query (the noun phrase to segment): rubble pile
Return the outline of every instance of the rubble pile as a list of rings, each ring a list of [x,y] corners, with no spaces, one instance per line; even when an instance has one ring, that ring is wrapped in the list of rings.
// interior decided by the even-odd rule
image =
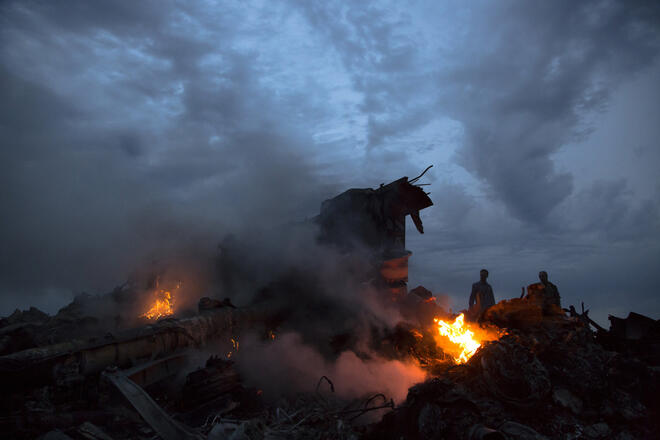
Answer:
[[[405,218],[410,215],[419,233],[424,232],[419,212],[434,204],[417,182],[430,167],[412,180],[405,177],[375,188],[354,188],[322,203],[320,214],[310,221],[319,229],[318,242],[343,257],[331,265],[338,275],[322,277],[353,279],[355,286],[322,282],[318,272],[306,266],[289,268],[264,284],[253,285],[248,255],[230,234],[220,247],[214,287],[190,276],[193,288],[183,296],[181,274],[150,270],[103,296],[80,295],[52,317],[34,308],[0,319],[0,432],[5,439],[80,440],[133,440],[380,439],[530,440],[547,439],[659,439],[660,435],[660,322],[633,312],[627,319],[611,317],[611,330],[605,330],[589,318],[588,311],[561,310],[558,292],[550,298],[540,284],[528,286],[528,297],[504,301],[476,314],[448,312],[422,285],[407,292],[409,251],[405,247]],[[405,402],[396,402],[382,393],[344,400],[335,394],[333,379],[319,370],[315,392],[297,393],[285,378],[266,376],[288,391],[271,397],[243,382],[234,362],[241,354],[239,336],[246,333],[261,335],[260,343],[272,343],[280,329],[296,332],[299,325],[320,355],[330,361],[348,350],[363,361],[405,361],[428,379],[410,388]],[[196,311],[193,304],[203,295],[240,291],[236,286],[253,286],[255,295],[245,307],[235,307],[230,299],[200,298]],[[359,293],[361,301],[336,298],[334,291]],[[439,343],[438,331],[441,335],[458,349]],[[269,373],[269,365],[254,365]],[[398,382],[404,389],[410,382]]]
[[[33,307],[25,311],[17,310],[9,316],[0,319],[0,355],[3,355],[30,348],[59,343],[80,337],[80,335],[101,337],[109,331],[114,331],[146,323],[149,320],[138,316],[136,298],[142,297],[144,289],[140,289],[127,283],[106,294],[94,295],[83,293],[76,295],[72,302],[58,311],[53,317]]]
[[[635,313],[626,319],[612,318],[612,330],[591,331],[587,313],[543,312],[542,306],[523,300],[501,301],[485,315],[483,325],[497,324],[505,332],[498,340],[487,342],[465,363],[458,365],[428,346],[428,338],[417,335],[414,325],[399,325],[383,343],[383,353],[417,358],[430,375],[426,381],[410,388],[406,401],[398,405],[382,394],[349,401],[335,397],[332,378],[322,377],[314,393],[300,394],[264,401],[261,390],[245,387],[226,354],[212,356],[199,368],[186,355],[212,337],[228,338],[247,314],[203,298],[198,316],[182,319],[164,319],[141,330],[118,334],[110,341],[68,343],[66,352],[54,356],[53,346],[40,346],[0,357],[3,381],[0,428],[5,438],[82,439],[262,439],[309,438],[332,439],[544,439],[657,439],[659,420],[660,369],[658,347],[659,322]],[[33,309],[2,319],[2,328],[48,322],[48,316]],[[117,362],[103,363],[109,347],[116,351]],[[171,344],[175,350],[154,351],[146,341],[156,345]]]
[[[346,401],[336,398],[331,394],[318,392],[313,394],[299,394],[291,398],[281,399],[259,417],[243,420],[232,418],[219,418],[208,433],[208,440],[234,439],[238,440],[259,439],[328,439],[351,440],[361,438],[370,429],[370,425],[358,423],[361,417],[373,411],[394,408],[393,402],[383,402],[384,396],[378,395],[359,401]]]
[[[653,334],[660,326],[657,320],[648,329],[648,346],[636,341],[637,352],[615,335],[596,334],[578,317],[570,318],[562,314],[544,315],[526,301],[512,300],[499,303],[489,317],[508,327],[507,334],[498,340],[486,343],[466,364],[436,367],[432,378],[411,388],[406,401],[383,419],[368,438],[463,439],[468,440],[501,438],[527,440],[548,438],[567,439],[658,439],[660,399],[660,364],[646,362],[651,359],[657,360],[657,340],[652,344]],[[628,347],[623,351],[612,351],[602,344],[602,340],[619,341],[619,347]],[[656,350],[655,356],[650,356],[648,350]]]

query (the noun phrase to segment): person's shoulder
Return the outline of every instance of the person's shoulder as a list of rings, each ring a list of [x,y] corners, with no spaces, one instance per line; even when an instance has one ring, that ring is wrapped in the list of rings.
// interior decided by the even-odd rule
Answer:
[[[472,287],[475,288],[479,286],[480,284],[480,282],[476,282],[472,284]]]

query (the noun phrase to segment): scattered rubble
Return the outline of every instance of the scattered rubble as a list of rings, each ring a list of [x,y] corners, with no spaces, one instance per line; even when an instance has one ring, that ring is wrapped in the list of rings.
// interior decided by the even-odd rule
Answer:
[[[605,335],[598,336],[579,319],[560,315],[544,316],[535,305],[516,300],[499,303],[490,316],[508,329],[505,337],[485,344],[466,364],[439,368],[433,372],[436,377],[410,389],[406,402],[385,417],[368,438],[394,439],[405,438],[435,439],[446,438],[470,440],[488,438],[530,439],[552,438],[563,439],[655,439],[658,431],[660,371],[659,364],[644,362],[627,351],[610,351],[599,342]],[[609,338],[617,338],[617,334],[608,334]],[[528,304],[528,315],[523,314]],[[617,339],[624,345],[625,339]]]
[[[413,361],[428,373],[427,380],[410,388],[405,402],[396,402],[381,393],[347,400],[336,396],[334,380],[321,370],[315,392],[268,396],[244,383],[232,360],[240,353],[238,338],[244,330],[262,335],[263,343],[272,343],[286,322],[309,320],[313,310],[319,329],[310,331],[312,339],[325,341],[319,352],[330,357],[348,349],[362,357],[365,343],[355,333],[356,317],[334,325],[320,325],[328,315],[341,314],[344,306],[316,293],[315,276],[294,271],[261,287],[247,307],[236,307],[230,299],[200,298],[197,310],[174,312],[176,282],[171,287],[149,274],[147,284],[133,280],[100,297],[82,294],[52,317],[34,308],[0,319],[0,430],[3,438],[55,440],[181,439],[238,440],[275,439],[445,439],[468,440],[614,439],[621,440],[658,438],[660,420],[660,322],[633,312],[625,319],[610,316],[611,330],[605,330],[588,317],[588,310],[564,309],[545,299],[537,285],[528,286],[528,297],[502,301],[486,311],[472,329],[497,335],[492,339],[481,338],[466,355],[459,358],[436,342],[439,325],[463,323],[463,315],[455,315],[439,306],[432,293],[422,286],[406,291],[409,252],[405,248],[405,217],[410,214],[419,232],[424,233],[419,211],[433,204],[417,182],[422,175],[410,180],[405,177],[375,189],[353,189],[323,203],[320,215],[313,220],[321,230],[320,241],[341,249],[370,248],[372,260],[361,276],[383,298],[378,307],[393,308],[402,321],[394,325],[363,326],[371,332],[366,349],[383,359]],[[221,283],[230,292],[242,271],[231,257],[236,244],[227,239],[219,261]],[[275,302],[282,291],[297,299],[294,308],[290,302]],[[141,300],[143,294],[155,294],[157,308]]]
[[[458,365],[423,349],[422,338],[412,335],[416,327],[402,325],[381,348],[395,358],[425,353],[430,379],[411,388],[406,401],[397,406],[383,394],[359,401],[343,401],[334,396],[332,378],[321,379],[316,392],[265,403],[259,390],[245,388],[231,361],[224,356],[211,356],[203,367],[191,370],[183,348],[203,345],[202,334],[195,336],[195,323],[204,323],[204,335],[230,336],[236,320],[249,317],[226,303],[201,300],[200,316],[181,320],[167,319],[149,327],[151,332],[130,331],[133,338],[117,337],[110,341],[60,344],[62,353],[51,346],[28,349],[0,357],[4,391],[0,429],[11,438],[74,439],[261,439],[265,438],[424,439],[646,439],[655,438],[659,423],[660,366],[658,362],[657,321],[633,313],[626,321],[613,317],[612,331],[592,331],[581,316],[545,315],[531,302],[513,300],[500,302],[487,316],[507,331],[499,340],[485,343],[467,363]],[[32,310],[3,319],[1,330],[16,323],[45,322],[45,315]],[[142,343],[130,342],[133,360],[122,363],[122,343],[151,339],[143,352],[137,349]],[[107,347],[113,347],[116,361],[100,362]],[[28,385],[21,378],[34,378],[37,370],[41,376]],[[426,301],[422,289],[414,301]],[[212,324],[217,315],[226,326]],[[154,343],[172,350],[153,350]],[[197,341],[191,345],[176,345],[186,340]],[[645,348],[630,341],[645,342]],[[427,360],[436,355],[435,363]]]

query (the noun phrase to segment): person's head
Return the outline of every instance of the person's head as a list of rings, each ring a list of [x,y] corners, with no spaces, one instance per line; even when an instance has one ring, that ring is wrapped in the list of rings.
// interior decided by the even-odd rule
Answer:
[[[486,269],[482,269],[480,272],[480,280],[483,282],[485,282],[488,277],[489,273]]]
[[[548,277],[547,272],[543,271],[540,271],[539,273],[539,277],[540,281],[544,284],[547,284],[548,280]]]

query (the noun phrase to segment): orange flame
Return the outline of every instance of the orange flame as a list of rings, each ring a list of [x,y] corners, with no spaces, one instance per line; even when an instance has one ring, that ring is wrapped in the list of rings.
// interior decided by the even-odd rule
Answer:
[[[170,292],[162,289],[155,292],[156,300],[148,311],[139,316],[144,317],[148,319],[158,319],[164,316],[172,315],[174,313],[172,296]]]
[[[475,337],[475,333],[467,327],[464,321],[464,314],[460,314],[452,324],[434,317],[434,321],[437,325],[439,335],[447,337],[451,343],[448,347],[444,344],[440,343],[444,348],[452,354],[456,363],[466,363],[481,345],[481,340]]]
[[[232,356],[234,352],[239,350],[239,343],[238,338],[234,339],[235,338],[231,338],[231,343],[233,350],[229,351],[226,355],[227,359],[230,359]]]

